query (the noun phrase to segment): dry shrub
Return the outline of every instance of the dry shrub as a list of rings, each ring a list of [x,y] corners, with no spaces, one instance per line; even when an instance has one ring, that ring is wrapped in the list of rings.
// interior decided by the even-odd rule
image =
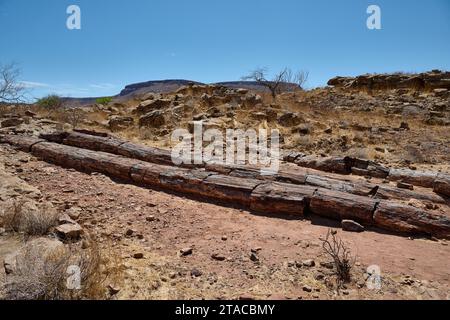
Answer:
[[[337,287],[341,288],[344,283],[350,282],[351,278],[351,270],[354,264],[355,258],[351,254],[350,249],[346,245],[341,239],[337,237],[337,231],[328,230],[325,240],[321,238],[323,250],[332,258],[334,266],[335,273],[337,277]]]
[[[57,224],[59,215],[57,211],[50,204],[44,203],[40,204],[29,201],[21,200],[17,200],[5,204],[0,212],[0,223],[8,230],[16,232],[21,232],[29,236],[38,236],[47,234],[51,228]]]
[[[119,283],[122,270],[116,255],[108,251],[103,251],[96,245],[96,241],[92,240],[90,246],[86,249],[82,249],[78,243],[68,246],[61,245],[50,249],[46,253],[38,249],[32,240],[21,249],[20,253],[16,258],[16,266],[12,274],[7,276],[3,289],[4,297],[9,300],[59,300],[104,299],[108,298],[106,286],[109,283]],[[69,286],[75,274],[79,274],[80,284],[79,288]]]

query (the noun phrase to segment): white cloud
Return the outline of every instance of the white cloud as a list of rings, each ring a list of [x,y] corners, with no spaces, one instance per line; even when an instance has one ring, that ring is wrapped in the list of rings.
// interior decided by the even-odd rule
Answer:
[[[43,88],[50,87],[50,85],[45,83],[36,82],[30,81],[21,81],[20,84],[21,84],[26,88]]]
[[[90,87],[95,89],[106,90],[112,89],[116,87],[114,84],[106,83],[101,83],[99,84],[91,84]]]

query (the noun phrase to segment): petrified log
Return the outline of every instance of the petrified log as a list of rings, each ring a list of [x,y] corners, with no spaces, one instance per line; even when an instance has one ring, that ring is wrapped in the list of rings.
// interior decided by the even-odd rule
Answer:
[[[433,187],[435,192],[439,194],[442,194],[446,196],[450,197],[450,177],[449,175],[439,174],[434,182],[434,186]]]
[[[286,154],[283,159],[288,162],[291,162],[303,167],[329,172],[333,172],[346,175],[350,174],[380,178],[384,178],[393,181],[402,181],[417,186],[429,188],[433,188],[438,177],[440,175],[438,190],[444,190],[450,187],[450,175],[440,174],[436,172],[424,171],[418,171],[407,169],[398,169],[385,167],[372,161],[364,160],[351,157],[328,157],[320,158],[313,156],[305,156],[299,153],[292,152]],[[448,195],[448,193],[440,192],[441,194]]]
[[[434,182],[437,177],[438,173],[436,172],[432,172],[418,171],[407,169],[391,169],[389,173],[388,179],[391,181],[400,181],[411,184],[416,186],[420,186],[428,188],[433,188]]]
[[[450,236],[450,220],[449,216],[429,212],[409,206],[403,205],[390,201],[383,201],[378,206],[374,215],[374,221],[376,225],[384,229],[396,232],[400,232],[432,235],[436,237],[449,238]]]
[[[447,204],[447,200],[438,195],[404,190],[387,186],[359,181],[345,182],[345,178],[329,177],[324,173],[299,166],[294,169],[282,167],[278,173],[273,175],[262,175],[260,167],[245,165],[226,165],[219,163],[210,162],[204,165],[196,165],[197,169],[204,166],[206,170],[235,177],[282,182],[302,185],[304,184],[364,196],[368,196],[386,199],[415,199]],[[157,164],[172,166],[173,164],[170,151],[133,144],[107,135],[99,134],[94,135],[82,133],[57,132],[40,136],[45,139],[54,142],[82,148],[110,153]],[[332,171],[331,168],[339,168],[335,170],[346,174],[355,170],[363,171],[368,175],[387,177],[388,170],[370,161],[348,157],[342,158],[320,158],[319,165],[314,157],[306,157],[302,154],[295,154],[291,156],[302,160],[304,165],[314,168],[319,167],[326,171]],[[445,190],[445,179],[444,186],[439,185],[438,190]],[[182,167],[193,168],[193,165],[184,165]],[[399,176],[401,171],[397,171]],[[444,192],[439,192],[444,195]]]
[[[341,192],[323,189],[318,189],[313,196],[310,205],[311,212],[321,216],[325,216],[340,220],[354,220],[369,225],[373,223],[373,213],[378,202],[376,200],[366,197],[353,195]]]
[[[329,172],[333,172],[341,174],[349,174],[351,171],[351,167],[346,163],[345,158],[328,157],[320,158],[313,156],[307,156],[303,157],[299,157],[295,159],[295,163],[300,166]]]
[[[267,181],[221,174],[201,168],[193,169],[156,164],[99,151],[95,151],[43,141],[36,138],[13,136],[1,136],[0,141],[14,145],[39,157],[46,161],[59,165],[89,172],[99,172],[124,181],[142,184],[146,186],[192,194],[223,202],[231,203],[267,213],[286,213],[301,216],[306,212],[311,212],[315,214],[340,220],[351,219],[368,225],[372,224],[387,230],[415,233],[423,233],[446,238],[450,237],[450,221],[447,215],[422,210],[400,204],[392,201],[378,200],[362,196],[310,186]]]
[[[303,216],[305,211],[309,206],[310,201],[317,189],[309,186],[295,185],[291,185],[274,182],[270,182],[268,183],[260,184],[254,189],[251,195],[251,209],[269,213],[274,212],[292,214]]]
[[[13,145],[18,149],[25,152],[30,152],[33,145],[40,142],[45,142],[45,140],[39,139],[37,139],[33,137],[22,136],[12,135],[0,135],[0,142],[2,143],[6,143],[12,145]]]

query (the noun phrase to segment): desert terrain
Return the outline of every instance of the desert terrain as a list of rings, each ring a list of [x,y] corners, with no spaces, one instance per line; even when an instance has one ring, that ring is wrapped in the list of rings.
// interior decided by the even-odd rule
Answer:
[[[35,104],[18,105],[4,104],[0,107],[0,298],[7,299],[320,299],[450,299],[450,129],[450,73],[435,70],[421,74],[366,75],[354,78],[338,77],[330,80],[327,87],[308,90],[286,90],[275,97],[253,85],[184,83],[153,91],[144,85],[127,87],[122,94],[100,102],[67,101],[57,108]],[[281,135],[281,170],[272,180],[259,176],[251,166],[225,167],[210,165],[194,168],[178,167],[167,162],[166,156],[176,142],[171,139],[174,129],[192,130],[195,121],[202,121],[204,129],[278,129]],[[66,269],[72,265],[81,266],[81,289],[73,290],[66,287]],[[341,250],[334,258],[323,248],[334,239]],[[348,265],[347,276],[342,277],[341,262]]]

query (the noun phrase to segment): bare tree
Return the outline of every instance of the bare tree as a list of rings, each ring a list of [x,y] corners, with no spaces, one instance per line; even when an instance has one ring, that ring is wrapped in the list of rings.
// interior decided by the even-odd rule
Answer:
[[[25,94],[26,88],[24,84],[20,83],[18,79],[20,75],[20,71],[14,63],[4,65],[0,65],[0,101],[9,103],[13,103],[24,102],[26,99]]]
[[[277,95],[283,92],[291,91],[296,87],[301,90],[303,86],[307,79],[309,74],[304,71],[299,71],[294,73],[291,69],[286,67],[275,75],[271,80],[268,79],[267,74],[267,68],[258,68],[251,72],[249,75],[242,77],[242,80],[252,80],[267,88],[271,93],[272,97],[275,99]]]

